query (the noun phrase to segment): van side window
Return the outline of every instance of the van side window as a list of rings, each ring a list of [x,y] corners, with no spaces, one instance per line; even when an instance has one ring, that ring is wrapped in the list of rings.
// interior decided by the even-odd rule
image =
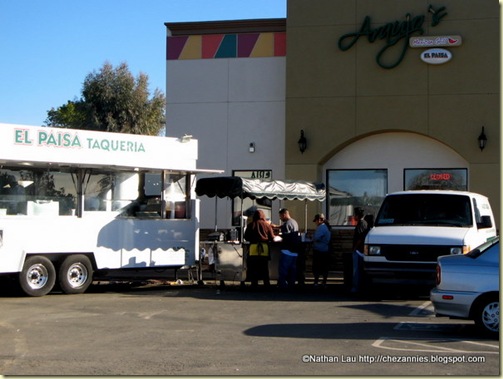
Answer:
[[[473,202],[473,206],[475,215],[475,219],[477,227],[477,228],[481,229],[486,228],[492,228],[492,221],[490,216],[488,215],[482,215],[476,199],[474,197]],[[484,207],[483,204],[482,207]]]
[[[477,205],[477,201],[474,197],[472,201],[473,203],[473,208],[474,210],[476,223],[479,224],[481,221],[481,216],[480,211]]]

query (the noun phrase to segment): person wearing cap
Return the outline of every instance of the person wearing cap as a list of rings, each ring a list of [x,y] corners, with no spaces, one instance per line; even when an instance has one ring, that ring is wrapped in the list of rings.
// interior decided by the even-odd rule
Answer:
[[[326,223],[324,214],[321,213],[316,215],[313,220],[316,224],[316,228],[313,237],[313,265],[314,285],[318,287],[320,276],[323,278],[323,286],[327,285],[328,272],[330,261],[330,247],[331,233]]]
[[[279,217],[282,222],[280,229],[282,240],[281,252],[280,257],[278,271],[278,288],[293,288],[295,284],[297,272],[297,264],[300,242],[300,238],[298,224],[290,215],[288,209],[283,208],[279,210]]]

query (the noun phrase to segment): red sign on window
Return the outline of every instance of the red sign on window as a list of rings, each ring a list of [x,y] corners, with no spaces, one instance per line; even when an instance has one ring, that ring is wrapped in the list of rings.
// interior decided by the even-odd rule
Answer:
[[[446,181],[451,180],[452,176],[450,173],[434,173],[430,174],[430,180],[435,181],[439,181],[441,180]]]
[[[468,180],[467,175],[468,173],[466,168],[453,169],[447,168],[434,168],[430,169],[404,169],[404,189],[407,190],[433,189],[454,190],[459,190],[466,191],[468,188]]]

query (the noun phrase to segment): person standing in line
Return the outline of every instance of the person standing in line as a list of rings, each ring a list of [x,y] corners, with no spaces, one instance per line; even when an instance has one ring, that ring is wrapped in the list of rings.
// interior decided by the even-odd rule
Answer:
[[[369,226],[365,218],[365,213],[363,208],[356,207],[354,212],[357,223],[354,230],[352,251],[353,264],[352,287],[351,292],[355,293],[360,290],[361,269],[362,265],[364,248],[364,244],[365,238],[369,230]]]
[[[331,233],[325,221],[325,216],[322,214],[316,214],[313,220],[316,224],[316,228],[313,237],[313,265],[314,285],[318,287],[320,276],[323,278],[323,286],[327,285],[328,272],[330,261],[330,247]]]
[[[273,241],[275,237],[271,224],[267,222],[264,212],[261,210],[257,210],[253,215],[253,220],[247,227],[244,236],[245,240],[250,241],[249,252],[247,262],[247,268],[248,278],[251,282],[252,287],[256,287],[261,279],[266,287],[270,286],[269,271],[268,263],[270,258],[269,246],[268,243]]]
[[[290,215],[288,209],[282,208],[279,212],[279,217],[282,222],[280,229],[282,241],[281,252],[279,261],[278,282],[278,288],[293,288],[295,284],[297,269],[297,263],[299,255],[300,240],[298,224]]]

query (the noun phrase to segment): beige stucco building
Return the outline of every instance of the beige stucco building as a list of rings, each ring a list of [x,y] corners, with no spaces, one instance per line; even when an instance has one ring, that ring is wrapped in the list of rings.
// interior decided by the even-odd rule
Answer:
[[[224,169],[229,176],[239,171],[268,171],[276,179],[300,179],[325,183],[329,195],[324,203],[309,204],[309,218],[318,210],[328,214],[332,225],[349,226],[354,206],[365,206],[369,213],[375,212],[383,196],[388,192],[423,187],[464,189],[488,196],[499,221],[501,204],[500,195],[500,8],[497,0],[445,0],[438,4],[420,0],[288,0],[287,20],[250,20],[237,22],[167,23],[167,135],[193,134],[200,142],[200,160],[205,167]],[[214,219],[214,201],[202,202],[202,225],[207,228]],[[231,202],[222,202],[218,224],[229,228]],[[304,224],[303,204],[289,204],[300,224]],[[297,144],[303,129],[307,142],[306,150],[301,153]],[[481,150],[478,139],[483,131],[488,140]],[[250,153],[248,147],[253,142],[256,152]],[[256,43],[245,50],[245,41]]]

